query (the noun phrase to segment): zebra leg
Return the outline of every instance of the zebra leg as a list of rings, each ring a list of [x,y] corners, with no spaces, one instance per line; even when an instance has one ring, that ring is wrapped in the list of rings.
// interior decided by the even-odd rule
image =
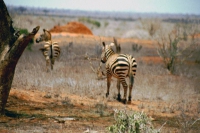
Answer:
[[[120,101],[121,101],[120,88],[120,80],[118,78],[117,83],[118,95],[117,100]]]
[[[49,68],[48,68],[50,64],[50,61],[49,56],[46,56],[46,71],[49,72]]]
[[[106,97],[108,97],[109,93],[109,91],[111,83],[111,76],[107,76],[107,90]]]
[[[53,64],[51,62],[51,70],[53,70]]]
[[[126,96],[127,98],[127,87],[128,87],[126,82],[125,79],[120,80],[121,84],[122,83],[124,90],[124,98],[121,100],[125,105],[127,101]]]
[[[54,60],[55,59],[51,59],[51,70],[53,70]]]
[[[134,78],[132,74],[129,78],[129,91],[128,104],[132,103],[131,102],[132,94],[132,89],[134,82]]]

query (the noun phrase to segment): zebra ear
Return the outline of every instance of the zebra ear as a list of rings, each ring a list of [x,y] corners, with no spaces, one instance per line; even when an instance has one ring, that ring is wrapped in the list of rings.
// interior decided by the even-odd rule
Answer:
[[[102,42],[102,43],[105,48],[105,42]]]
[[[114,43],[110,43],[110,45],[111,47],[115,45]]]

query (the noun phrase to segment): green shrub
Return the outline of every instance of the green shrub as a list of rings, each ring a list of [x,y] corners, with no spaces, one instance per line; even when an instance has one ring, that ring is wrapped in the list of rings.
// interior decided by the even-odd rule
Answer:
[[[105,21],[104,23],[104,27],[107,27],[109,24],[109,22]]]
[[[102,26],[100,25],[102,24],[98,21],[88,18],[83,17],[78,19],[80,20],[78,21],[85,22],[86,22],[94,25],[98,27]]]
[[[110,133],[144,133],[142,132],[151,133],[158,133],[159,131],[154,129],[154,128],[151,121],[147,116],[145,113],[141,112],[131,111],[129,114],[127,111],[123,110],[115,110],[115,115],[114,113],[115,120],[115,124],[107,128]]]
[[[160,31],[159,37],[157,40],[157,52],[158,54],[162,59],[166,68],[168,69],[171,74],[176,74],[177,70],[178,70],[177,66],[182,64],[184,62],[190,58],[194,58],[194,56],[197,51],[199,46],[198,43],[199,42],[198,38],[195,37],[195,35],[199,33],[197,24],[190,24],[192,25],[187,24],[183,24],[179,23],[181,24],[176,24],[172,30],[167,35],[164,30],[161,33]]]

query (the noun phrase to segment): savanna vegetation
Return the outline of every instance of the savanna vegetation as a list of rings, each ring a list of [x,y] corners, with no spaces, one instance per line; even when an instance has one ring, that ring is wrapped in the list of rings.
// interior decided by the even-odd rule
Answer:
[[[0,121],[0,131],[15,132],[100,132],[119,132],[132,131],[139,132],[138,126],[142,125],[141,132],[149,131],[172,132],[200,132],[200,90],[199,86],[200,80],[200,59],[199,28],[198,17],[192,16],[188,18],[184,18],[180,21],[170,21],[160,18],[142,18],[123,20],[125,19],[99,18],[90,19],[75,17],[49,16],[47,11],[45,15],[37,15],[11,14],[15,27],[29,30],[35,25],[40,25],[41,28],[51,29],[54,25],[61,24],[65,24],[70,21],[80,21],[91,29],[95,36],[81,35],[83,34],[75,35],[64,33],[59,33],[53,34],[53,40],[59,43],[62,50],[60,58],[54,65],[54,70],[48,73],[45,70],[45,60],[42,54],[38,49],[43,45],[34,43],[31,47],[32,50],[25,50],[17,65],[10,95],[6,108],[6,117],[2,117]],[[98,68],[100,59],[102,41],[109,43],[113,41],[113,37],[116,37],[121,46],[121,53],[125,53],[133,55],[136,59],[138,66],[132,94],[133,102],[129,105],[124,105],[116,100],[117,95],[116,82],[114,78],[111,84],[110,94],[108,98],[105,97],[106,89],[106,78],[98,79],[96,74],[93,70]],[[100,23],[100,27],[93,25],[97,22]],[[185,19],[189,20],[185,24]],[[103,65],[101,70],[105,70]],[[148,122],[148,125],[143,124]]]

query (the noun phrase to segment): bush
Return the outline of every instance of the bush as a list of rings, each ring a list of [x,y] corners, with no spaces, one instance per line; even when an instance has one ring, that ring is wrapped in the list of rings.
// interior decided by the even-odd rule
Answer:
[[[133,45],[132,43],[132,50],[135,52],[139,52],[142,48],[142,46],[134,43]]]
[[[183,25],[179,24],[181,25],[175,25],[174,29],[167,35],[163,35],[163,33],[160,34],[160,37],[157,42],[157,51],[158,55],[162,58],[166,68],[170,71],[171,74],[175,74],[176,66],[179,64],[183,63],[186,59],[190,58],[194,54],[198,47],[198,39],[194,36],[198,33],[197,30],[197,25],[192,25],[192,27],[189,25]],[[186,32],[187,30],[187,34]]]
[[[169,35],[169,41],[170,39],[169,43],[163,42],[159,43],[161,42],[158,42],[158,47],[157,51],[159,56],[162,58],[166,68],[173,74],[174,74],[175,70],[175,65],[176,67],[178,57],[180,53],[179,54],[178,44],[180,41],[181,40],[177,37],[174,38]]]
[[[156,133],[160,131],[156,130],[155,130],[150,119],[148,118],[146,114],[142,112],[138,112],[134,111],[129,114],[124,110],[115,110],[115,115],[114,113],[115,121],[116,121],[115,124],[109,127],[108,128],[109,132],[112,133],[139,133],[141,132]]]
[[[157,19],[140,19],[140,21],[142,25],[143,29],[146,29],[144,30],[148,31],[149,34],[152,38],[156,33],[161,27],[161,20]]]
[[[83,17],[84,18],[79,18],[79,21],[84,22],[86,22],[94,25],[98,27],[102,26],[101,25],[101,23],[99,21],[93,20],[92,19]]]
[[[109,22],[105,21],[104,23],[104,27],[107,27],[109,24]]]

